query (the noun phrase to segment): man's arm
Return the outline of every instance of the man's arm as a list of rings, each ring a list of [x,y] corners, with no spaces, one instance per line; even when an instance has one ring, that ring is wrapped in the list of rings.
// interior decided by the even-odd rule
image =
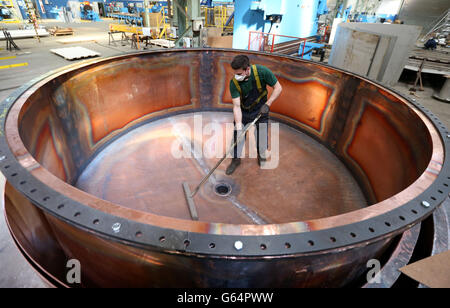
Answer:
[[[242,129],[242,115],[240,97],[238,97],[232,99],[233,105],[233,111],[235,123],[235,129],[238,130]]]
[[[270,97],[267,101],[266,104],[270,107],[275,100],[279,97],[282,91],[282,87],[280,83],[277,81],[275,85],[273,87],[274,91],[272,93]]]

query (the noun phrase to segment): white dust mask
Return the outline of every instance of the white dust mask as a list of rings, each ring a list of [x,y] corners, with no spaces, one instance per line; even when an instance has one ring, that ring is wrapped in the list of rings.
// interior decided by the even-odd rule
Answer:
[[[235,75],[235,79],[240,82],[243,81],[245,81],[243,80],[247,77],[244,75]]]

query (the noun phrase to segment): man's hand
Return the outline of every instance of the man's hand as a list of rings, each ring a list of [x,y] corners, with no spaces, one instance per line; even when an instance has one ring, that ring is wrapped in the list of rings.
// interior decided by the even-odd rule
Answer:
[[[261,107],[260,112],[263,115],[267,115],[269,113],[270,109],[268,105],[266,104],[265,104]]]

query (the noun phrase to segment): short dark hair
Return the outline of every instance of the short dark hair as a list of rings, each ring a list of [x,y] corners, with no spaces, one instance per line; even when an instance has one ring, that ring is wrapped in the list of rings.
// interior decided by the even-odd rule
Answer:
[[[231,65],[232,69],[236,70],[241,69],[246,69],[250,66],[250,62],[249,58],[245,55],[239,55],[235,56],[231,63]]]

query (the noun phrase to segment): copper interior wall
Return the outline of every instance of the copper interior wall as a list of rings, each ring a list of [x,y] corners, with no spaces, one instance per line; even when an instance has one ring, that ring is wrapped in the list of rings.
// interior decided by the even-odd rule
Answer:
[[[201,109],[229,109],[231,101],[228,85],[232,71],[229,64],[236,52],[221,52],[213,51],[208,53],[189,52],[139,56],[97,65],[62,76],[40,88],[24,106],[20,114],[20,134],[26,147],[37,161],[54,174],[71,184],[94,154],[113,138],[133,127],[150,120],[173,113]],[[357,77],[314,64],[260,55],[251,57],[253,62],[265,65],[274,71],[284,89],[283,94],[272,109],[276,116],[308,133],[337,154],[352,171],[363,189],[370,203],[379,202],[403,190],[416,180],[425,169],[431,157],[431,139],[425,126],[417,115],[408,111],[408,106],[396,97]]]

